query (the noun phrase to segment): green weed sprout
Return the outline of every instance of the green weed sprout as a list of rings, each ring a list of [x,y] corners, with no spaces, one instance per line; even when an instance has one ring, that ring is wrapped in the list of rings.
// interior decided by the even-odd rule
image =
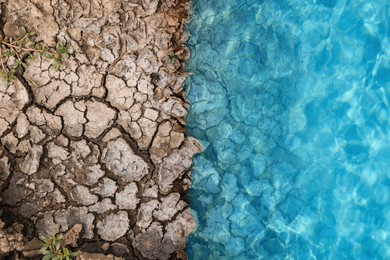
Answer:
[[[167,62],[168,64],[172,64],[176,62],[175,61],[177,60],[177,58],[174,52],[170,52],[167,57]]]
[[[29,58],[33,58],[37,55],[53,61],[53,67],[58,70],[62,65],[62,58],[67,57],[70,46],[69,42],[65,43],[61,42],[58,43],[55,50],[49,50],[45,45],[37,46],[34,40],[36,33],[34,32],[28,32],[25,27],[20,27],[20,36],[15,38],[5,36],[5,37],[0,39],[0,77],[7,83],[13,80],[17,68],[20,66],[27,67],[26,60]]]
[[[78,252],[73,252],[68,249],[67,248],[62,246],[62,241],[63,237],[62,233],[57,235],[51,235],[51,236],[47,238],[43,236],[39,236],[40,240],[42,240],[44,244],[43,246],[40,250],[40,252],[43,256],[42,260],[70,260],[78,255]]]

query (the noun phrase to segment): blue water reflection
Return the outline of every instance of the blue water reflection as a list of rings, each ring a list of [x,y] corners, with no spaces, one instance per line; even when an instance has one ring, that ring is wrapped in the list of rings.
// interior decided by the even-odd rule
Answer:
[[[245,0],[228,0],[222,1],[192,0],[192,19],[186,30],[192,35],[188,44],[193,54],[187,66],[193,74],[186,83],[188,98],[192,104],[188,118],[188,131],[204,143],[205,152],[195,159],[192,188],[190,192],[190,204],[198,218],[198,229],[189,240],[186,251],[191,259],[390,259],[390,126],[389,122],[390,82],[390,3],[385,0]]]

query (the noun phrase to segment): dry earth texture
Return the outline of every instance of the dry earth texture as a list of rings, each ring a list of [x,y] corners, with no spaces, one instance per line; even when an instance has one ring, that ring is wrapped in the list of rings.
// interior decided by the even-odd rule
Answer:
[[[37,41],[53,47],[60,41],[71,43],[70,57],[65,59],[63,68],[55,70],[51,61],[41,58],[28,62],[27,68],[18,70],[13,81],[8,84],[0,83],[0,259],[23,259],[37,256],[37,236],[64,233],[73,238],[69,244],[77,247],[71,250],[83,252],[80,259],[142,259],[183,259],[186,239],[196,226],[184,197],[190,181],[188,172],[193,156],[201,150],[199,143],[184,133],[184,120],[188,108],[182,88],[186,75],[183,62],[189,57],[189,50],[183,45],[187,37],[181,32],[189,14],[187,0],[4,0],[1,4],[1,26],[3,36],[13,36],[23,26],[37,34]],[[106,257],[87,253],[105,253]]]

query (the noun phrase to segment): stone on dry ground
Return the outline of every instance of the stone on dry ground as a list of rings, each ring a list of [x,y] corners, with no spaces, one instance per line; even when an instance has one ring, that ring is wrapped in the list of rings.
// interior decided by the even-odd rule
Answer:
[[[31,230],[24,236],[6,227],[0,226],[0,254],[4,255],[13,250],[21,250],[22,243],[29,241],[30,250],[23,253],[31,255],[35,252],[33,234],[49,235],[60,232],[69,234],[70,244],[97,254],[104,242],[107,254],[112,252],[127,259],[165,259],[182,256],[186,239],[196,226],[184,198],[192,157],[202,149],[193,138],[185,137],[184,128],[187,105],[182,86],[187,75],[183,62],[189,57],[189,51],[183,44],[187,37],[181,33],[187,17],[188,4],[186,0],[147,1],[133,0],[83,0],[65,1],[15,0],[1,2],[5,36],[15,36],[22,25],[37,33],[37,40],[53,47],[60,41],[71,43],[69,58],[65,59],[63,68],[55,70],[51,61],[41,58],[29,61],[27,68],[18,72],[14,81],[7,85],[0,81],[0,194],[1,219],[9,212],[30,222]],[[113,256],[93,255],[83,252],[78,259],[120,259]],[[177,59],[168,63],[168,56],[175,52]]]
[[[62,243],[63,246],[67,246],[69,245],[73,247],[77,247],[77,243],[80,236],[80,234],[82,230],[82,225],[80,224],[75,224],[73,227],[66,232],[63,238]]]

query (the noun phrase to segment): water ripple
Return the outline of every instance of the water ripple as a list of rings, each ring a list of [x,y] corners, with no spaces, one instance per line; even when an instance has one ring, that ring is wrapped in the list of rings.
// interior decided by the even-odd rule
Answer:
[[[198,229],[189,240],[187,252],[191,259],[390,259],[390,126],[389,122],[390,82],[390,4],[384,0],[308,0],[304,1],[292,0],[234,0],[218,1],[192,0],[192,19],[187,29],[191,35],[189,42],[192,56],[187,66],[193,74],[187,82],[187,95],[192,105],[188,118],[188,131],[203,142],[206,151],[195,159],[192,188],[190,192],[190,204],[198,219]]]

